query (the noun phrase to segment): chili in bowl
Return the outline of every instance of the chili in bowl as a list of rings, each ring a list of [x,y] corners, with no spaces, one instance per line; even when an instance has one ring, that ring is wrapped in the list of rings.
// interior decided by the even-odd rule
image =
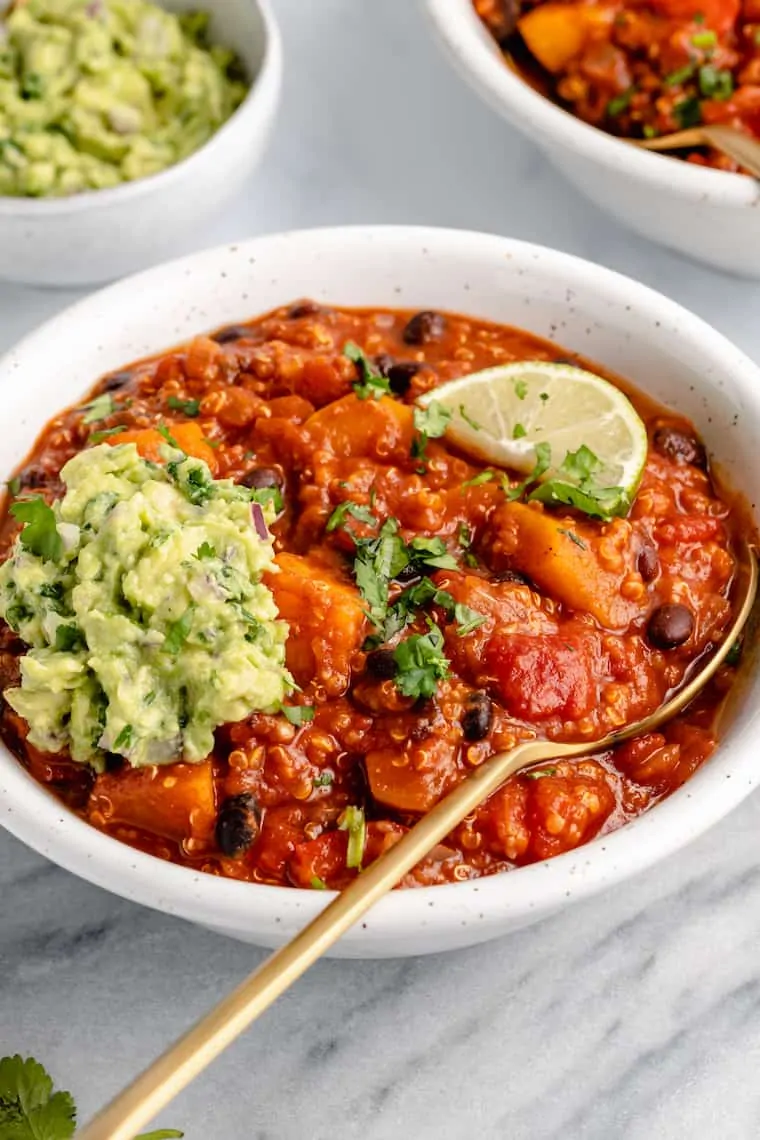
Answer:
[[[588,740],[653,710],[722,634],[731,618],[736,535],[754,525],[742,492],[751,494],[754,367],[700,322],[639,286],[570,258],[482,235],[381,229],[288,235],[197,256],[118,285],[63,315],[5,360],[6,372],[35,375],[50,343],[81,345],[53,398],[73,405],[47,423],[16,384],[19,436],[3,455],[14,498],[2,529],[3,687],[6,695],[0,775],[10,828],[69,867],[117,891],[253,941],[276,942],[322,905],[325,890],[340,889],[491,752],[532,736]],[[422,863],[348,942],[349,953],[399,953],[467,944],[515,925],[653,861],[728,809],[753,777],[746,738],[755,717],[746,693],[730,719],[722,711],[738,670],[733,664],[698,704],[660,734],[574,764],[557,763],[511,780]],[[589,433],[566,456],[557,485],[495,470],[446,429],[468,398],[458,394],[448,421],[442,409],[455,381],[527,363],[547,380],[537,397],[544,410],[589,372],[647,427],[643,468],[629,500],[611,504],[591,477],[579,476],[568,499],[558,488],[575,478],[567,459],[593,472]],[[252,543],[251,593],[242,600],[233,547]],[[525,424],[514,440],[532,434],[528,381],[512,392]],[[102,377],[90,393],[81,393],[82,372]],[[97,345],[78,336],[84,325],[100,329]],[[256,683],[236,685],[253,662]],[[102,631],[118,621],[116,644]]]
[[[652,0],[647,4],[527,0],[428,0],[428,10],[445,50],[460,73],[501,116],[539,145],[550,160],[587,196],[634,231],[697,260],[741,276],[760,277],[760,187],[755,179],[729,171],[716,155],[704,150],[684,154],[688,162],[642,150],[627,140],[681,128],[684,123],[728,123],[756,135],[757,50],[752,4],[681,5],[679,0]]]

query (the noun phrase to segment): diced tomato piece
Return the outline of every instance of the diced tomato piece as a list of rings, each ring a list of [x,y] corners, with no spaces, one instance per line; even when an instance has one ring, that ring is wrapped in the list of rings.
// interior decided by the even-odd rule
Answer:
[[[592,648],[588,640],[575,636],[550,635],[498,634],[490,642],[486,655],[488,668],[494,674],[499,695],[512,715],[531,720],[540,720],[552,716],[573,719],[587,715],[597,699],[598,682],[594,675],[594,662]]]
[[[549,775],[530,781],[529,794],[528,821],[531,832],[530,853],[533,859],[545,859],[577,847],[592,838],[600,829],[615,807],[615,796],[602,767],[596,761],[586,761],[574,766],[570,764],[557,766],[557,775]]]
[[[740,0],[651,0],[652,7],[670,19],[691,23],[697,15],[702,16],[707,27],[723,34],[732,29],[738,17],[740,8]]]
[[[328,887],[338,889],[355,877],[356,871],[347,869],[346,862],[348,835],[346,831],[336,830],[326,832],[314,839],[297,844],[291,857],[288,862],[289,879],[297,886],[307,888],[313,887],[315,882],[323,883]]]

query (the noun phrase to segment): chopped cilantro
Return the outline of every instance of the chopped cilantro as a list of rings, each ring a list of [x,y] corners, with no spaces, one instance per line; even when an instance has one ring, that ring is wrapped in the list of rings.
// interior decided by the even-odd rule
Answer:
[[[539,395],[540,400],[544,402],[548,401],[550,397],[548,393],[546,392],[541,392]]]
[[[289,722],[297,727],[313,720],[315,715],[315,710],[313,706],[287,706],[283,705],[280,710]]]
[[[457,569],[456,560],[448,551],[442,539],[436,537],[430,538],[422,536],[413,538],[408,548],[411,561],[420,565],[429,566],[442,569]]]
[[[452,417],[451,411],[433,399],[425,408],[414,407],[414,421],[415,435],[412,442],[411,453],[412,457],[421,461],[418,470],[422,474],[426,470],[427,446],[429,439],[443,436]]]
[[[7,482],[6,486],[10,497],[15,497],[19,494],[22,485],[20,477],[16,476]]]
[[[189,417],[194,418],[199,415],[201,405],[199,400],[189,399],[191,400],[183,400],[173,395],[169,395],[167,402],[168,408],[182,412]]]
[[[180,445],[165,425],[159,424],[156,429],[168,444],[175,449],[184,453],[184,449]]]
[[[310,882],[312,889],[319,890],[328,890],[327,885],[323,879],[316,875],[312,876]]]
[[[732,645],[725,659],[725,663],[730,666],[735,666],[739,664],[742,655],[743,643],[743,638],[739,637]]]
[[[518,379],[514,381],[514,388],[515,394],[519,400],[523,401],[526,397],[528,392],[528,383],[523,379]]]
[[[58,532],[55,514],[43,499],[38,496],[29,499],[13,503],[9,511],[16,520],[25,524],[20,536],[20,542],[23,547],[44,560],[57,561],[63,556],[63,542]]]
[[[538,443],[535,447],[536,462],[532,471],[525,480],[513,487],[504,489],[507,499],[511,501],[521,498],[529,486],[536,481],[547,471],[551,464],[551,448],[549,443]]]
[[[197,561],[209,560],[217,557],[217,553],[215,547],[205,540],[198,548],[194,556]]]
[[[191,604],[180,619],[169,624],[163,647],[163,651],[174,656],[178,654],[186,641],[191,631],[195,609],[195,605]]]
[[[715,31],[710,30],[706,30],[694,34],[691,38],[692,45],[701,49],[710,49],[716,46],[717,42],[717,35]]]
[[[387,378],[382,376],[373,366],[362,349],[353,342],[347,342],[343,349],[343,354],[356,365],[361,380],[353,384],[353,389],[359,399],[364,400],[371,398],[378,400],[383,396],[391,393],[390,384]]]
[[[65,652],[71,652],[82,647],[84,643],[82,632],[76,624],[59,624],[56,629],[53,647],[56,651]]]
[[[527,433],[525,427],[521,423],[517,423],[514,427],[512,437],[515,440],[525,437]]]
[[[462,489],[482,485],[497,478],[495,471],[488,469],[481,472],[473,478],[462,483]]]
[[[645,138],[650,139],[654,138],[658,136],[658,131],[653,125],[649,124],[644,124],[643,128],[643,134]]]
[[[119,752],[122,750],[128,751],[132,744],[134,732],[132,725],[128,724],[124,726],[114,742],[113,747],[113,752]]]
[[[705,65],[699,68],[699,85],[701,93],[705,98],[720,101],[727,101],[734,92],[734,83],[731,71],[718,69],[711,65]]]
[[[468,634],[486,622],[486,617],[470,607],[461,603],[457,603],[454,608],[453,615],[458,627],[457,631],[458,636],[462,637]]]
[[[695,64],[691,62],[683,66],[666,75],[663,80],[664,85],[669,87],[681,85],[686,82],[694,76],[696,71]]]
[[[435,693],[438,681],[449,677],[448,659],[442,651],[444,640],[441,630],[432,623],[428,634],[413,634],[398,645],[393,653],[397,671],[394,683],[403,695],[417,699],[422,698],[431,698]]]
[[[612,118],[618,117],[629,108],[634,92],[634,88],[629,88],[628,90],[611,99],[607,104],[606,111],[608,116]]]
[[[699,125],[702,120],[701,106],[699,100],[696,96],[692,95],[681,101],[673,107],[673,114],[681,129],[687,129]]]
[[[323,771],[312,781],[313,786],[318,788],[331,786],[334,781],[334,778],[332,773],[328,771]]]
[[[474,431],[482,431],[482,425],[469,416],[467,412],[464,404],[460,404],[459,409],[459,415]]]
[[[362,808],[354,806],[347,806],[341,815],[338,822],[339,828],[348,832],[348,843],[346,857],[346,866],[350,868],[361,869],[363,860],[367,832],[365,814]]]
[[[112,397],[109,393],[104,393],[94,399],[81,409],[85,413],[82,420],[83,424],[89,424],[97,422],[106,418],[118,409]]]
[[[549,767],[542,769],[534,769],[523,772],[522,775],[527,779],[535,780],[544,778],[554,776],[558,773],[558,769],[553,767]]]
[[[457,531],[457,541],[460,547],[466,550],[469,549],[472,544],[473,536],[471,529],[466,523],[460,521]]]
[[[343,502],[337,506],[328,519],[325,529],[329,533],[334,531],[340,527],[345,528],[347,515],[351,515],[355,519],[370,526],[376,525],[377,519],[368,508],[349,500]]]
[[[115,426],[115,427],[104,429],[91,433],[88,438],[89,443],[96,445],[107,439],[122,433],[128,429],[124,426]]]

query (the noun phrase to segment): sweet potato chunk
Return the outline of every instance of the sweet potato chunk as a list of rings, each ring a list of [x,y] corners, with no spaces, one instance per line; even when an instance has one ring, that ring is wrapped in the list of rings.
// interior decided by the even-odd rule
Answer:
[[[185,453],[205,462],[214,476],[217,472],[218,464],[214,451],[205,439],[200,425],[192,422],[173,424],[169,426],[171,436]],[[147,428],[118,433],[103,441],[113,445],[134,443],[143,458],[158,463],[162,462],[162,448],[166,446],[168,441],[155,429]]]
[[[314,446],[343,457],[370,458],[387,463],[398,463],[409,459],[414,430],[412,409],[389,398],[360,400],[356,395],[351,394],[317,411],[306,423]]]
[[[90,817],[97,813],[109,824],[124,824],[178,842],[192,838],[210,839],[215,823],[215,806],[211,759],[198,763],[122,770],[97,776],[87,808]]]
[[[423,813],[431,809],[444,793],[457,782],[459,771],[456,759],[456,751],[446,740],[426,741],[421,753],[424,757],[424,762],[418,762],[414,749],[404,750],[389,748],[370,751],[365,758],[365,766],[372,796],[380,803],[402,813]]]
[[[536,507],[515,502],[503,504],[493,516],[490,538],[490,559],[495,570],[510,568],[525,574],[540,588],[574,611],[590,613],[604,628],[619,629],[631,623],[647,605],[646,592],[642,589],[638,598],[622,595],[621,586],[628,575],[635,574],[633,532],[631,525],[624,520],[614,519],[599,536],[598,528],[553,514]]]
[[[518,21],[518,28],[532,55],[550,72],[560,72],[576,57],[580,55],[594,31],[610,23],[614,15],[614,9],[584,4],[548,3],[532,9]]]
[[[338,696],[348,688],[352,658],[361,646],[364,634],[365,618],[362,602],[357,590],[343,581],[328,567],[289,553],[281,553],[275,558],[281,573],[267,576],[267,585],[272,589],[280,615],[290,626],[286,649],[287,664],[299,684],[305,686],[315,680],[330,697]]]

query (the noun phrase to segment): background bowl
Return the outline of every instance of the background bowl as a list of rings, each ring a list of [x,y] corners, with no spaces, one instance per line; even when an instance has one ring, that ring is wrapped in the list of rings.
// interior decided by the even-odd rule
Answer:
[[[645,152],[577,119],[534,90],[506,65],[502,53],[475,13],[471,0],[427,0],[427,8],[445,51],[457,70],[495,111],[535,142],[552,162],[581,192],[634,231],[690,257],[737,275],[760,278],[760,181]]]
[[[280,37],[268,0],[206,0],[202,6],[211,13],[211,40],[233,48],[242,60],[253,85],[242,105],[210,140],[188,158],[158,174],[110,189],[86,192],[66,198],[39,199],[0,197],[0,278],[23,283],[51,286],[87,285],[111,280],[183,252],[197,227],[216,212],[240,189],[261,157],[275,118],[282,77],[282,51]],[[190,0],[158,0],[169,11],[190,10],[200,6]]]
[[[598,361],[693,419],[728,478],[754,502],[760,502],[760,371],[712,328],[664,297],[624,277],[565,254],[490,235],[411,227],[348,227],[271,236],[199,254],[154,269],[102,291],[51,320],[0,361],[5,418],[14,428],[0,435],[0,475],[7,475],[25,456],[43,425],[63,406],[76,400],[102,374],[217,326],[234,323],[302,296],[339,305],[441,308],[517,325]],[[687,843],[745,798],[760,778],[756,744],[760,720],[760,673],[749,674],[718,751],[680,791],[626,828],[545,863],[475,881],[393,893],[341,941],[337,954],[364,957],[420,954],[470,945],[521,927],[650,866]],[[292,935],[325,904],[326,893],[234,882],[165,863],[105,836],[64,809],[0,745],[0,821],[18,838],[74,873],[120,895],[246,941],[273,946]]]

